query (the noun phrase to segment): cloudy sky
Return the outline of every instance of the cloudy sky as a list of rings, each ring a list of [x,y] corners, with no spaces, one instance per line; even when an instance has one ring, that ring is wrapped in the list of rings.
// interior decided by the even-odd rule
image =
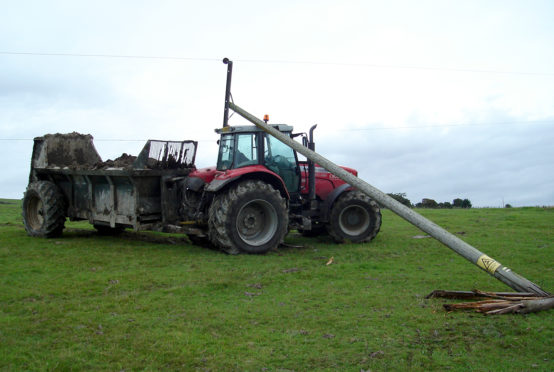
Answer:
[[[359,169],[361,178],[386,192],[405,192],[414,203],[426,197],[448,202],[457,197],[469,198],[475,206],[501,206],[554,205],[554,2],[548,0],[510,1],[481,0],[451,1],[285,1],[123,1],[53,1],[1,0],[0,21],[0,167],[3,171],[0,198],[21,198],[27,183],[33,138],[47,133],[90,132],[103,159],[114,158],[124,152],[137,155],[146,139],[198,139],[197,166],[214,165],[217,151],[215,128],[221,126],[226,70],[220,59],[227,57],[235,61],[232,89],[235,103],[259,117],[269,113],[271,122],[292,124],[297,131],[306,131],[317,122],[316,150],[334,162]],[[230,123],[236,125],[245,123],[235,114]]]

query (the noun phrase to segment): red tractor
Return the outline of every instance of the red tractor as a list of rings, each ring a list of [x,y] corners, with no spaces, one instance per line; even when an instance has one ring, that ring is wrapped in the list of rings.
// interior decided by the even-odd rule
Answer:
[[[197,143],[193,141],[148,141],[138,157],[125,156],[114,161],[102,162],[92,142],[92,136],[75,133],[50,135],[35,138],[28,186],[23,201],[23,213],[25,228],[30,236],[55,237],[62,233],[66,218],[73,220],[88,220],[101,234],[118,233],[128,228],[186,233],[194,243],[214,245],[229,253],[264,253],[280,244],[290,229],[296,229],[305,235],[317,235],[327,231],[335,241],[367,242],[376,236],[381,226],[381,214],[377,203],[330,173],[310,162],[300,161],[293,149],[254,126],[228,126],[228,116],[232,62],[224,59],[228,66],[224,121],[223,128],[215,130],[220,134],[218,159],[215,167],[197,169],[194,165]],[[279,124],[272,127],[291,137],[300,137],[304,146],[314,149],[313,134],[315,124],[307,134],[293,134],[291,126]],[[349,172],[357,176],[356,170],[344,167]],[[133,161],[128,164],[122,160]]]
[[[379,205],[363,193],[354,189],[337,177],[309,161],[299,161],[295,151],[255,126],[228,126],[228,115],[232,67],[232,61],[222,60],[228,65],[223,128],[215,130],[220,136],[217,166],[195,170],[188,175],[181,186],[184,211],[188,211],[188,219],[207,222],[208,241],[229,253],[234,254],[244,251],[250,253],[264,253],[280,244],[289,230],[296,229],[306,236],[314,236],[327,232],[337,242],[368,242],[376,236],[381,226],[381,215]],[[280,124],[271,126],[292,137],[300,137],[304,145],[314,150],[313,132],[316,124],[310,129],[309,136],[305,133],[293,134],[291,126]],[[193,241],[207,240],[194,235],[189,235]],[[342,168],[357,176],[357,171],[347,167]]]

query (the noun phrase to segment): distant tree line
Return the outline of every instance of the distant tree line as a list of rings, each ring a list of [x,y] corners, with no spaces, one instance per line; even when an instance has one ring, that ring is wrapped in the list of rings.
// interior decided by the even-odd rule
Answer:
[[[388,193],[387,195],[404,205],[411,208],[415,207],[416,208],[448,209],[455,208],[471,208],[472,204],[470,200],[466,198],[466,199],[457,198],[452,201],[452,203],[448,202],[442,202],[438,203],[432,199],[424,198],[421,202],[414,204],[406,197],[406,193]]]
[[[406,193],[388,193],[387,195],[391,197],[402,204],[403,204],[408,207],[412,208],[413,206],[410,200],[406,197]]]
[[[438,203],[434,200],[425,198],[419,203],[415,204],[415,208],[436,208],[434,209],[441,208],[445,209],[458,208],[471,208],[472,204],[470,200],[466,198],[466,199],[457,198],[452,201],[452,203],[448,202],[442,202]]]

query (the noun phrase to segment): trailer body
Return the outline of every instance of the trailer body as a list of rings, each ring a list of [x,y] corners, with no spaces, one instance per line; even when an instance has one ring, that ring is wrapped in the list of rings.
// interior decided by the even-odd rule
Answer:
[[[96,150],[92,141],[92,136],[74,133],[50,135],[35,138],[31,166],[29,184],[46,181],[55,185],[63,196],[65,216],[73,220],[87,220],[95,226],[106,226],[114,229],[131,228],[135,230],[159,229],[166,225],[175,224],[179,222],[176,184],[178,180],[184,179],[191,172],[195,170],[194,164],[197,142],[193,141],[167,141],[149,140],[137,158],[124,154],[114,161],[103,162]]]

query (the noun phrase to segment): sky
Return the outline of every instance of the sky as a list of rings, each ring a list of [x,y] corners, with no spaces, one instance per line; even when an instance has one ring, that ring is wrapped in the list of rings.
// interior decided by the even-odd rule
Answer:
[[[146,139],[198,140],[197,167],[215,165],[217,152],[215,128],[222,126],[226,68],[221,61],[224,56],[234,61],[232,93],[235,103],[258,117],[269,114],[271,123],[286,123],[305,133],[315,123],[316,150],[331,161],[357,169],[361,178],[385,192],[405,193],[414,204],[427,197],[442,202],[465,197],[478,207],[554,205],[554,2],[548,0],[510,1],[503,0],[337,1],[147,1],[58,1],[0,0],[0,167],[3,171],[0,198],[21,198],[27,186],[33,138],[48,133],[88,132],[94,136],[96,148],[104,160],[116,158],[123,153],[138,154]],[[250,124],[235,114],[230,125]]]

